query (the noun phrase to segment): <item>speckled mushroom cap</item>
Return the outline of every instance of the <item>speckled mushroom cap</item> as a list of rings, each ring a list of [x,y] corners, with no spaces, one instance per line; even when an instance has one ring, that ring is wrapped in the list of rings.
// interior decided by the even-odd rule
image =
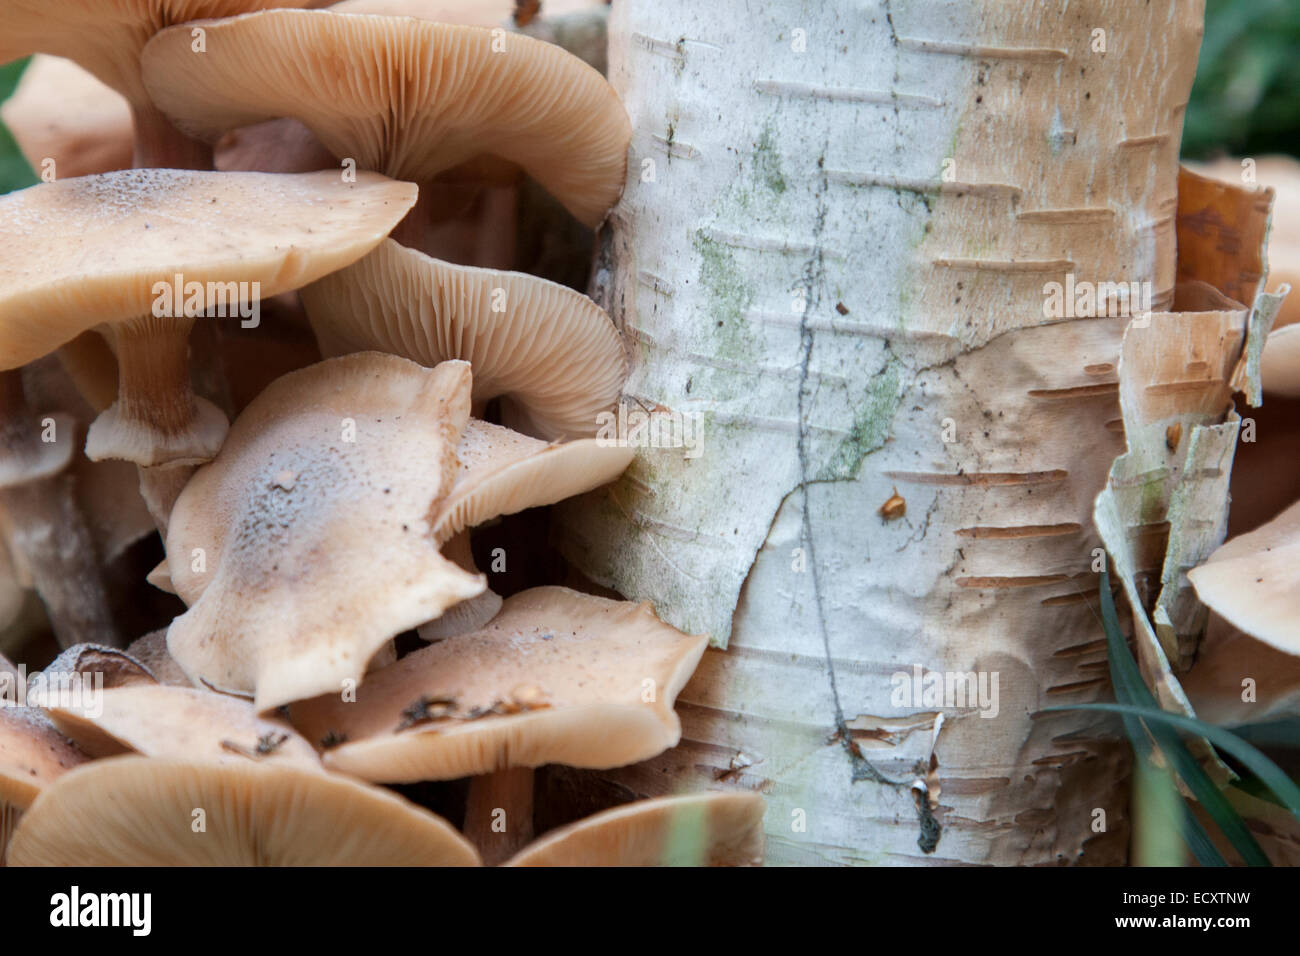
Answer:
[[[21,866],[161,866],[182,865],[257,866],[479,866],[478,853],[448,822],[392,793],[335,775],[284,765],[222,764],[124,756],[97,761],[64,775],[37,798],[22,819],[9,848],[9,863]],[[203,828],[196,827],[196,810],[203,810]]]
[[[291,720],[311,741],[346,741],[324,753],[325,766],[366,779],[389,782],[451,779],[514,767],[536,767],[550,762],[589,768],[611,768],[647,759],[677,744],[681,728],[672,704],[702,656],[708,639],[684,634],[658,620],[648,604],[607,600],[559,587],[541,587],[508,597],[500,613],[481,630],[445,639],[370,674],[351,704],[334,695],[301,702],[291,707]]]
[[[607,314],[588,298],[559,284],[524,274],[455,265],[428,256],[389,239],[379,245],[372,254],[302,290],[303,302],[325,355],[336,355],[364,349],[387,351],[430,366],[447,359],[464,359],[473,365],[475,403],[503,395],[503,418],[513,428],[547,439],[593,436],[598,430],[597,415],[614,407],[628,372],[621,337]]]
[[[54,161],[54,174],[60,178],[71,178],[131,167],[134,137],[130,108],[124,98],[71,60],[42,54],[32,57],[11,97],[0,106],[0,115],[29,164],[39,173],[46,158]]]
[[[636,450],[590,439],[551,444],[472,418],[463,432],[457,451],[459,470],[451,490],[434,514],[433,535],[440,546],[462,531],[497,517],[563,500],[611,482],[629,466]]]
[[[216,460],[196,473],[174,505],[166,544],[171,583],[191,608],[172,623],[167,636],[170,653],[196,684],[204,680],[217,689],[254,694],[258,712],[295,700],[345,690],[347,680],[358,684],[372,655],[393,636],[438,616],[446,607],[481,593],[486,583],[441,556],[431,534],[431,515],[451,487],[456,467],[455,449],[469,414],[470,372],[466,363],[448,362],[430,370],[394,355],[361,353],[316,364],[276,379],[236,420]]]
[[[97,325],[149,315],[156,299],[155,282],[171,282],[179,271],[187,282],[259,282],[264,297],[292,290],[354,261],[378,244],[414,203],[417,187],[370,173],[359,174],[356,183],[344,183],[336,173],[284,175],[139,169],[44,183],[0,197],[0,217],[5,225],[5,242],[0,245],[0,368],[15,368],[30,362]]]
[[[286,764],[320,770],[320,762],[312,745],[279,719],[259,717],[249,701],[200,689],[143,683],[106,689],[90,698],[83,696],[77,700],[37,701],[61,733],[92,757],[113,756],[133,751],[146,756],[234,763],[252,761],[269,764]]]
[[[1261,373],[1262,385],[1265,393],[1288,398],[1300,398],[1300,323],[1272,330],[1268,336],[1261,358]],[[1300,289],[1293,294],[1300,295]]]
[[[1189,571],[1188,576],[1200,600],[1241,631],[1281,651],[1300,656],[1300,502],[1296,502],[1265,526],[1231,539],[1214,552],[1204,564]]]
[[[520,35],[414,19],[304,10],[275,10],[199,24],[206,32],[207,54],[192,54],[189,25],[160,32],[145,48],[142,73],[153,100],[178,128],[209,142],[231,129],[285,116],[301,120],[334,156],[355,158],[359,167],[414,181],[429,181],[441,172],[486,154],[520,165],[583,222],[594,227],[618,199],[623,186],[631,125],[614,91],[599,73],[559,47]]]
[[[760,794],[743,791],[694,794],[638,801],[606,811],[548,833],[502,865],[514,867],[543,867],[754,866],[763,865],[765,840],[762,825],[766,802]]]
[[[413,205],[417,187],[368,173],[347,184],[330,172],[288,176],[142,169],[44,183],[0,198],[6,241],[0,245],[0,368],[15,368],[44,355],[100,324],[163,327],[194,319],[153,314],[161,289],[182,277],[185,307],[238,306],[240,281],[266,297],[296,288],[355,260],[373,248]],[[122,457],[142,465],[210,458],[225,431],[225,419],[216,408],[198,399],[198,424],[170,434],[142,428],[120,401],[99,416],[88,434],[87,453],[90,458]],[[124,378],[134,366],[121,354]],[[202,302],[190,298],[192,289],[201,293]]]
[[[140,76],[140,58],[142,49],[153,34],[165,27],[205,18],[224,17],[269,7],[304,6],[309,0],[56,0],[0,0],[0,20],[5,24],[0,36],[0,62],[8,62],[35,53],[47,53],[73,60],[134,104],[146,105],[150,102]]]
[[[39,792],[63,773],[88,759],[70,741],[63,737],[41,711],[33,707],[17,706],[11,703],[0,707],[0,802],[22,809],[29,805]]]
[[[86,761],[87,757],[61,735],[37,708],[14,705],[10,703],[0,705],[0,863],[4,860],[8,842],[19,819],[41,791],[68,770]]]

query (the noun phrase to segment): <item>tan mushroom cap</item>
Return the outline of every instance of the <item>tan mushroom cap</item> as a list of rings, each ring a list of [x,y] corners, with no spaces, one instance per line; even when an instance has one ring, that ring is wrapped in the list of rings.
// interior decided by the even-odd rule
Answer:
[[[176,502],[166,542],[171,583],[191,608],[172,623],[168,633],[168,650],[191,678],[222,690],[253,693],[259,712],[301,698],[345,690],[345,681],[359,682],[372,655],[394,636],[440,615],[448,606],[479,594],[486,584],[441,556],[431,534],[431,514],[451,487],[456,465],[455,449],[469,413],[470,372],[465,362],[444,363],[431,371],[405,359],[378,353],[363,353],[322,362],[279,378],[237,418],[216,460],[196,473]]]
[[[1217,614],[1211,613],[1203,640],[1198,647],[1196,660],[1189,671],[1178,676],[1198,718],[1215,725],[1229,727],[1300,716],[1300,656],[1283,652],[1235,628]],[[1243,701],[1243,688],[1246,678],[1253,682],[1255,694]]]
[[[157,866],[180,865],[260,866],[477,866],[479,854],[446,821],[390,792],[341,777],[290,766],[221,764],[125,756],[98,761],[64,775],[38,797],[24,816],[10,843],[9,863],[22,866]],[[195,833],[195,809],[204,811],[204,829]]]
[[[226,17],[262,8],[306,5],[304,0],[104,0],[5,0],[2,9],[5,28],[0,35],[0,62],[8,62],[37,52],[70,58],[134,104],[147,107],[149,99],[140,77],[140,52],[153,34],[164,27],[204,18]]]
[[[628,370],[621,337],[608,315],[587,297],[558,284],[530,275],[448,264],[389,239],[364,258],[302,290],[302,299],[324,354],[333,355],[368,349],[397,353],[427,366],[449,359],[463,359],[473,366],[475,404],[503,395],[503,420],[516,429],[547,439],[593,436],[598,430],[597,416],[615,406]]]
[[[1285,653],[1300,656],[1300,502],[1296,502],[1265,526],[1230,540],[1213,553],[1204,564],[1187,572],[1200,600],[1241,631]]]
[[[8,844],[19,819],[41,791],[68,770],[86,761],[87,757],[61,735],[41,712],[31,707],[15,706],[11,704],[0,704],[0,866],[4,861]]]
[[[634,449],[587,439],[550,444],[490,423],[471,418],[463,433],[457,451],[460,467],[453,487],[436,512],[432,528],[436,542],[444,543],[463,530],[499,516],[511,514],[530,508],[554,503],[609,483],[625,470],[635,455]]]
[[[288,116],[304,122],[334,156],[355,158],[359,167],[423,183],[448,169],[486,154],[520,165],[587,225],[596,226],[619,198],[624,180],[631,125],[614,91],[599,73],[559,47],[519,35],[413,19],[303,10],[272,10],[200,25],[206,30],[207,55],[191,53],[190,25],[162,31],[146,46],[141,69],[154,102],[179,128],[211,142],[230,129]]]
[[[763,797],[751,791],[715,792],[644,800],[611,809],[553,831],[528,846],[502,865],[514,867],[762,866],[766,843],[762,827],[765,804]]]
[[[368,173],[358,174],[356,183],[344,183],[336,173],[284,175],[139,169],[39,184],[0,198],[6,242],[0,245],[0,366],[13,369],[41,357],[94,326],[150,315],[157,297],[154,286],[182,274],[186,282],[259,282],[264,297],[295,289],[356,260],[378,244],[414,203],[417,187]]]
[[[343,0],[330,6],[332,12],[347,14],[362,14],[409,17],[444,23],[488,27],[498,26],[507,22],[516,8],[515,0],[407,0]]]
[[[54,160],[54,174],[60,178],[71,178],[131,167],[135,136],[128,101],[74,62],[60,57],[41,54],[31,59],[11,97],[0,106],[0,115],[29,164],[39,174],[46,159]]]
[[[104,690],[92,699],[83,698],[79,701],[32,701],[41,705],[60,732],[91,757],[107,757],[134,751],[146,756],[227,763],[254,762],[279,765],[287,764],[320,770],[320,760],[310,744],[282,720],[259,717],[250,702],[202,689],[161,685],[137,684]]]
[[[1261,359],[1261,378],[1264,393],[1289,398],[1300,398],[1300,324],[1292,324],[1272,331],[1267,337]],[[1300,288],[1294,293],[1300,296]]]
[[[684,634],[661,622],[647,604],[613,601],[558,587],[541,587],[508,597],[499,615],[480,631],[455,636],[417,651],[369,675],[351,704],[334,695],[293,705],[290,719],[310,740],[346,740],[324,754],[325,766],[371,780],[393,782],[450,779],[504,769],[556,763],[588,768],[611,768],[647,759],[677,744],[682,730],[672,704],[702,656],[707,639]],[[427,711],[431,719],[411,721]]]
[[[102,322],[146,338],[185,328],[198,312],[215,306],[238,311],[240,289],[268,296],[292,290],[357,259],[374,247],[413,205],[417,187],[368,173],[347,184],[330,172],[289,176],[148,169],[126,171],[41,184],[0,198],[7,240],[0,248],[0,365],[9,369],[37,359]],[[154,361],[168,364],[162,355],[142,360],[119,347],[123,396],[97,419],[86,438],[89,458],[120,457],[144,465],[209,459],[227,428],[223,415],[211,404],[196,398],[194,416],[176,411],[174,430],[145,424],[134,404],[141,399],[133,393]],[[157,305],[168,311],[161,293],[173,291],[180,275],[183,297],[162,317],[152,315]]]
[[[6,704],[0,707],[0,801],[22,809],[29,805],[39,792],[64,772],[85,761],[87,757],[57,731],[56,727],[36,708]]]

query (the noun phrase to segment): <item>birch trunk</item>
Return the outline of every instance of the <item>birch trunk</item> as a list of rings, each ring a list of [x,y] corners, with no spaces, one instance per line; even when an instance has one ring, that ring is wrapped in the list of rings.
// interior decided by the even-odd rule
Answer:
[[[736,784],[766,792],[769,863],[1117,863],[1126,859],[1125,745],[1098,735],[1094,716],[1043,713],[1044,708],[1108,696],[1103,636],[1089,598],[1096,593],[1092,505],[1124,443],[1115,369],[1127,318],[1046,317],[1045,282],[1143,282],[1156,311],[1173,302],[1177,149],[1200,40],[1203,0],[978,0],[886,0],[865,5],[618,0],[610,20],[610,76],[635,125],[626,192],[607,229],[593,285],[631,344],[630,407],[694,416],[703,424],[700,449],[645,448],[623,481],[563,514],[565,553],[596,581],[653,604],[671,624],[713,637],[714,646],[679,699],[683,744],[659,759],[613,775],[638,794]],[[996,702],[912,699],[916,670],[925,675],[976,674]]]

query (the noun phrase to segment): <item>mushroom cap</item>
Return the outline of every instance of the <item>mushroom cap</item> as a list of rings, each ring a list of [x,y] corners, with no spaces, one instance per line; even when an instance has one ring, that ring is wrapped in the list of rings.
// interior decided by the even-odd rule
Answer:
[[[12,96],[0,106],[0,118],[10,130],[25,159],[39,172],[45,159],[54,159],[56,176],[70,178],[132,167],[134,143],[133,124],[129,105],[122,96],[69,59],[41,54],[31,58]]]
[[[360,353],[310,366],[277,379],[238,416],[217,458],[195,474],[174,505],[167,537],[168,568],[175,591],[191,607],[168,628],[168,649],[190,678],[224,690],[254,693],[258,711],[303,698],[343,690],[348,679],[359,683],[369,659],[389,638],[438,616],[446,607],[481,593],[486,583],[441,556],[431,534],[431,514],[450,489],[456,465],[455,449],[469,413],[470,372],[466,363],[448,362],[430,370],[404,359],[379,353]]]
[[[9,847],[11,865],[56,866],[278,865],[283,866],[474,866],[480,863],[475,849],[444,820],[394,794],[338,776],[291,766],[253,764],[222,764],[126,756],[97,761],[69,773],[47,788],[25,813]],[[204,828],[196,832],[196,810],[203,810]]]
[[[230,763],[254,762],[279,765],[288,764],[320,770],[320,761],[312,745],[281,720],[259,717],[249,701],[205,690],[154,684],[138,684],[103,690],[95,700],[81,703],[50,701],[43,708],[60,732],[91,757],[113,756],[132,751],[148,756]],[[257,749],[266,740],[267,753]]]
[[[33,707],[15,706],[8,703],[0,706],[0,804],[7,804],[21,810],[30,805],[40,791],[69,769],[87,760],[86,756],[58,732],[42,712]]]
[[[209,283],[259,283],[263,298],[294,289],[355,260],[376,246],[414,203],[417,187],[365,172],[348,184],[331,172],[291,175],[139,169],[39,184],[0,198],[0,217],[5,223],[5,242],[0,245],[0,368],[15,368],[40,357],[96,325],[149,316],[158,298],[155,283],[173,284],[176,276],[202,285],[204,309],[217,305],[229,288],[209,288]]]
[[[471,419],[463,432],[457,451],[460,467],[452,489],[434,514],[433,535],[440,545],[462,531],[502,515],[513,514],[526,509],[554,503],[611,482],[627,468],[635,455],[634,449],[589,439],[550,444],[487,422]]]
[[[1231,624],[1253,637],[1289,654],[1300,655],[1300,501],[1263,526],[1231,539],[1211,554],[1205,563],[1189,571],[1188,576],[1200,600]]]
[[[7,847],[18,821],[42,789],[68,770],[86,761],[87,757],[61,735],[37,708],[0,703],[0,866],[4,865]]]
[[[364,14],[409,17],[445,23],[490,27],[501,25],[508,21],[515,9],[515,0],[416,0],[343,0],[330,6],[331,11],[346,14]]]
[[[596,226],[619,198],[624,180],[631,125],[614,91],[599,73],[559,47],[516,34],[494,34],[490,29],[398,17],[341,14],[332,11],[272,10],[197,25],[206,29],[207,55],[191,53],[190,24],[160,32],[146,46],[141,67],[153,101],[183,131],[212,142],[231,129],[285,116],[302,121],[334,156],[354,158],[360,167],[423,183],[445,170],[486,154],[520,165],[587,225]]]
[[[605,811],[556,830],[531,843],[503,865],[513,867],[555,867],[590,866],[619,867],[680,865],[711,866],[762,866],[766,844],[762,824],[766,803],[761,795],[746,791],[728,791],[659,798],[634,802]]]
[[[0,35],[0,62],[6,62],[39,52],[71,59],[137,106],[148,106],[149,100],[140,76],[140,58],[142,49],[153,34],[167,26],[205,18],[225,17],[273,6],[277,7],[306,5],[308,0],[129,0],[58,0],[57,4],[43,0],[5,0],[0,7],[6,29]]]
[[[598,430],[597,415],[615,406],[628,370],[621,337],[608,315],[587,297],[558,284],[526,274],[455,265],[428,256],[389,239],[365,258],[303,289],[301,295],[324,355],[335,355],[369,349],[390,352],[430,366],[448,359],[463,359],[473,366],[475,403],[503,395],[503,420],[516,429],[547,439],[593,436]]]
[[[344,703],[335,694],[291,706],[291,720],[309,739],[344,738],[345,742],[325,753],[325,766],[366,779],[389,782],[453,779],[513,767],[536,767],[550,762],[588,768],[611,768],[647,759],[677,744],[682,730],[672,704],[703,654],[707,638],[686,635],[659,621],[648,604],[613,601],[558,587],[540,587],[507,598],[499,615],[481,630],[452,637],[419,650],[371,674],[357,690],[356,702]],[[449,716],[411,722],[431,705]]]
[[[1300,715],[1300,656],[1281,651],[1237,629],[1217,614],[1211,613],[1193,667],[1178,676],[1196,715],[1201,720],[1223,727],[1257,724]],[[1256,694],[1243,701],[1243,681],[1249,677],[1254,683]]]
[[[1300,324],[1295,324],[1272,330],[1267,337],[1261,358],[1261,375],[1263,388],[1266,394],[1276,395],[1287,398],[1300,398]],[[1295,294],[1300,295],[1300,289]]]

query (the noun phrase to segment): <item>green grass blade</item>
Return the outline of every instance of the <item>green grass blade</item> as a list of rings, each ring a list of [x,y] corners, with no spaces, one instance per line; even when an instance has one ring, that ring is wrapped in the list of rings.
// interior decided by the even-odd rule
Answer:
[[[1046,710],[1089,710],[1133,715],[1148,723],[1164,724],[1174,729],[1202,736],[1215,746],[1229,754],[1249,769],[1282,801],[1282,805],[1300,820],[1300,788],[1266,755],[1228,731],[1196,719],[1147,707],[1102,703],[1093,703],[1051,708]]]
[[[1108,664],[1115,694],[1121,704],[1157,705],[1154,696],[1147,687],[1119,627],[1118,616],[1111,591],[1108,570],[1102,569],[1100,595],[1103,623],[1108,645]],[[1227,866],[1226,861],[1215,846],[1183,796],[1179,794],[1183,815],[1181,832],[1190,850],[1202,866]],[[1153,748],[1141,720],[1131,715],[1122,713],[1121,717],[1138,761],[1152,760]],[[1173,734],[1169,734],[1173,741],[1161,742],[1162,749],[1171,746],[1186,751],[1185,744]],[[1241,820],[1239,827],[1228,825],[1254,844],[1253,838]],[[1244,842],[1237,852],[1247,849],[1242,859],[1257,859],[1264,856],[1261,849],[1258,856],[1249,852]],[[1198,761],[1187,751],[1187,758],[1203,773]],[[1206,781],[1217,796],[1222,796],[1207,775]],[[1231,805],[1223,798],[1229,812],[1233,811]]]
[[[1268,858],[1234,807],[1177,734],[1166,725],[1146,723],[1151,735],[1178,775],[1249,866],[1270,866]],[[1101,576],[1100,601],[1116,695],[1128,698],[1125,706],[1144,708],[1157,713],[1165,713],[1143,679],[1137,664],[1123,636],[1110,587],[1109,570],[1103,570]]]

